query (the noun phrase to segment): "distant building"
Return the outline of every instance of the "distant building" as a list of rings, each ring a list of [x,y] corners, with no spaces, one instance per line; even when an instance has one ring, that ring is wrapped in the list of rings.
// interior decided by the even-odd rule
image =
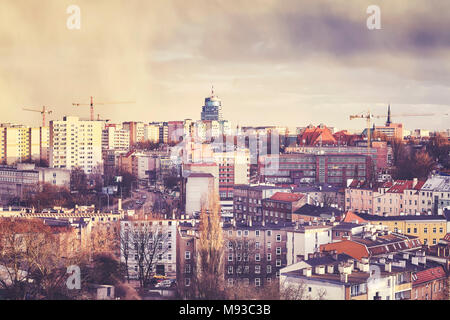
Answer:
[[[221,100],[214,93],[214,88],[212,88],[211,96],[206,98],[205,99],[205,104],[202,108],[201,116],[201,120],[213,120],[218,121],[223,120],[222,117],[222,113]]]
[[[342,154],[279,154],[269,155],[260,157],[258,168],[260,176],[261,182],[280,184],[322,184],[339,185],[344,186],[348,178],[357,178],[363,180],[371,180],[373,173],[373,162],[371,158],[365,155],[349,154]]]
[[[103,169],[102,148],[102,121],[91,121],[79,120],[79,117],[65,116],[62,121],[54,120],[50,122],[50,157],[49,166],[53,168],[61,168],[70,170],[77,167],[83,169],[86,174],[90,174],[94,172],[102,173]]]
[[[251,220],[255,222],[260,222],[264,221],[263,206],[263,200],[269,198],[278,192],[290,192],[290,188],[286,188],[272,185],[266,185],[262,184],[260,185],[235,185],[233,189],[233,210],[236,221],[247,221]]]
[[[134,145],[138,142],[143,142],[144,140],[145,126],[146,126],[143,122],[139,122],[131,121],[129,122],[125,122],[122,124],[124,129],[128,131],[129,131],[130,143],[129,141],[130,147]]]
[[[49,155],[49,127],[39,127],[33,128],[21,125],[4,124],[0,124],[0,164],[13,165],[18,163],[34,161],[48,161]]]
[[[102,150],[121,150],[128,151],[130,144],[130,132],[122,127],[122,125],[111,124],[107,124],[102,131]]]
[[[60,187],[70,187],[70,170],[65,169],[37,167],[33,164],[19,164],[16,166],[0,166],[0,202],[6,203],[11,199],[16,198],[23,199],[32,195],[39,191],[42,184],[46,183]]]

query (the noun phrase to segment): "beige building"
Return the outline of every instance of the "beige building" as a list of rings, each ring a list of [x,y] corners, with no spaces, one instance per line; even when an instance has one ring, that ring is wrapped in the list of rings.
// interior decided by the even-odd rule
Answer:
[[[102,149],[102,129],[103,123],[100,121],[89,121],[79,120],[79,117],[65,116],[62,121],[50,121],[50,154],[49,165],[53,168],[61,168],[72,169],[78,167],[83,169],[87,175],[98,170],[101,172],[103,170]]]
[[[0,163],[11,165],[23,162],[31,161],[48,160],[48,127],[41,127],[31,128],[23,125],[1,124],[0,127]]]
[[[127,151],[130,146],[130,132],[122,127],[122,125],[118,124],[108,124],[102,131],[102,146],[103,150],[123,150]]]

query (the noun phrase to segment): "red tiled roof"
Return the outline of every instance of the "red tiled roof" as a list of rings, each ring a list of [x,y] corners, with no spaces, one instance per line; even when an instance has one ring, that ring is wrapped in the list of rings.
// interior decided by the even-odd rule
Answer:
[[[417,272],[413,273],[413,285],[416,285],[445,277],[446,277],[445,272],[442,266],[437,266],[439,267],[436,267]]]
[[[316,145],[320,143],[325,144],[336,144],[336,140],[333,136],[330,130],[325,125],[323,128],[317,127],[310,128],[306,128],[299,138],[300,145]]]
[[[336,250],[337,253],[344,253],[358,260],[364,257],[369,257],[369,251],[365,245],[351,240],[342,240],[337,242],[321,245],[320,246],[320,252],[324,252]]]
[[[449,241],[450,241],[450,233],[448,233],[444,236],[444,240]]]
[[[396,180],[387,192],[390,193],[403,193],[405,189],[406,190],[420,190],[423,185],[424,185],[425,181],[417,181],[416,185],[413,188],[414,181],[412,180]]]
[[[270,196],[270,200],[281,201],[290,202],[294,202],[298,201],[304,197],[304,194],[296,193],[277,192],[271,197]]]

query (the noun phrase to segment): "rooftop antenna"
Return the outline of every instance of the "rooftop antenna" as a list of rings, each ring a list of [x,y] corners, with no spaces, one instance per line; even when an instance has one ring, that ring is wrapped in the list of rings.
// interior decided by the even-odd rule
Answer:
[[[212,84],[212,91],[211,89],[212,95],[213,97],[214,95],[214,86]]]

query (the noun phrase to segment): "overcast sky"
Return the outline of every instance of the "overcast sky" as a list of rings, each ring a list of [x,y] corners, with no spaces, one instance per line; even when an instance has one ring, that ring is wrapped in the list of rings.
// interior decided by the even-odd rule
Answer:
[[[450,1],[434,0],[387,0],[383,1],[347,0],[190,0],[122,0],[1,0],[0,5],[0,91],[1,121],[39,125],[40,115],[23,111],[21,107],[49,105],[54,111],[50,119],[60,119],[64,114],[89,118],[89,107],[73,107],[72,102],[88,102],[91,95],[98,101],[112,101],[135,100],[136,104],[98,106],[94,113],[116,122],[133,120],[148,121],[199,119],[201,107],[213,84],[222,102],[224,117],[239,125],[271,125],[302,126],[322,123],[340,128],[363,129],[365,122],[359,119],[349,121],[349,115],[370,109],[376,114],[385,115],[387,103],[391,104],[393,114],[416,113],[437,113],[435,117],[406,117],[393,119],[404,123],[407,128],[449,129],[450,97]],[[67,6],[77,4],[81,10],[81,30],[70,30],[66,28]],[[368,30],[366,9],[372,3],[381,7],[381,30]]]

